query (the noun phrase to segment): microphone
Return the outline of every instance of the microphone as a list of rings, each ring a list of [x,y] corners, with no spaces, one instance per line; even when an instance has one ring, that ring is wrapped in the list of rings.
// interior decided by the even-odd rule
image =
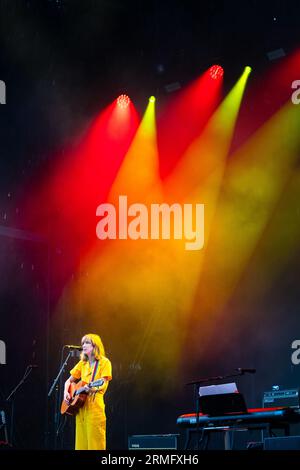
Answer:
[[[247,373],[256,373],[256,369],[252,368],[239,368],[235,369],[235,370],[242,374]]]
[[[64,345],[65,348],[76,350],[82,350],[82,347],[77,345]]]

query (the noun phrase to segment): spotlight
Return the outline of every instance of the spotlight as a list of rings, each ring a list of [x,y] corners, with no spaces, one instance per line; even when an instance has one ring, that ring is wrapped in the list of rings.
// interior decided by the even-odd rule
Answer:
[[[152,95],[149,99],[149,102],[154,103],[156,100],[157,99],[153,96]]]
[[[129,106],[130,102],[130,98],[125,94],[121,94],[117,99],[117,103],[118,107],[122,109],[125,109]]]
[[[214,65],[210,67],[209,71],[211,78],[216,79],[214,80],[219,79],[223,76],[224,72],[223,68],[219,65]]]
[[[246,71],[249,75],[250,73],[252,70],[253,69],[249,66],[246,66],[245,69],[245,73]]]
[[[171,83],[164,86],[164,87],[166,91],[166,92],[170,93],[178,90],[181,88],[181,84],[178,82],[173,82]]]

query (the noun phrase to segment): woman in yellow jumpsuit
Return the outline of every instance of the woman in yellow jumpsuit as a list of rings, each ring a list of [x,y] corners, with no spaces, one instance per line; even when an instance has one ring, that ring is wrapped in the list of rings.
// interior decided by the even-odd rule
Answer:
[[[86,391],[88,395],[84,405],[79,411],[76,417],[76,435],[75,450],[102,450],[106,449],[106,420],[104,399],[104,395],[107,389],[109,381],[112,379],[112,373],[111,362],[105,356],[104,348],[101,340],[99,336],[94,334],[88,334],[82,337],[82,350],[81,359],[70,372],[71,375],[65,383],[64,399],[68,402],[70,398],[68,391],[70,383],[81,380],[87,383],[103,378],[105,383],[99,387],[90,388],[86,387]]]

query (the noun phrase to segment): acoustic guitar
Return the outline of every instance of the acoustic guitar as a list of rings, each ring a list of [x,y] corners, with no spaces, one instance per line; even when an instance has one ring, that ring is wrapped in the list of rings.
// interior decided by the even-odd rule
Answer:
[[[100,379],[94,382],[86,383],[82,381],[77,383],[71,382],[68,391],[71,397],[68,404],[63,398],[61,406],[61,414],[76,415],[79,410],[85,403],[87,397],[87,393],[84,388],[87,386],[90,388],[93,387],[102,386],[104,383],[104,379]]]

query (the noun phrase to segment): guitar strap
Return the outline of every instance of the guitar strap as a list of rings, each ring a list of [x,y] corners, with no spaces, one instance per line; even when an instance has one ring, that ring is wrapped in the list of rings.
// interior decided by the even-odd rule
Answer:
[[[91,382],[93,382],[95,378],[98,368],[98,366],[99,360],[96,360],[94,366],[93,374],[92,375]]]

